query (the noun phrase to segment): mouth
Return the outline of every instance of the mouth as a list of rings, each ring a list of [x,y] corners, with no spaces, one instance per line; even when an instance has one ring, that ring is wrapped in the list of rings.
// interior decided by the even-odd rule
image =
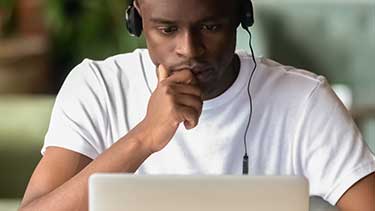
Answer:
[[[198,80],[199,81],[203,82],[208,80],[211,75],[212,71],[213,73],[213,69],[212,67],[204,66],[196,66],[194,67],[182,67],[172,70],[172,74],[175,74],[173,73],[177,72],[188,69],[189,70],[193,73],[193,74]]]
[[[191,66],[183,66],[176,68],[173,69],[172,72],[176,72],[186,69],[190,70],[194,75],[197,75],[202,74],[206,72],[212,71],[212,67],[211,67],[207,65],[195,65]]]

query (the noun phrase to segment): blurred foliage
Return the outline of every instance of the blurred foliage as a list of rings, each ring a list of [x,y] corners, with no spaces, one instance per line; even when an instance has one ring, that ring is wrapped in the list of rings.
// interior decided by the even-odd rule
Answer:
[[[128,5],[128,0],[42,0],[44,5],[43,12],[50,43],[50,65],[53,73],[56,77],[56,91],[72,68],[81,62],[84,58],[97,59],[102,59],[116,54],[128,52],[140,47],[147,47],[143,38],[135,38],[130,36],[126,30],[125,19],[125,12]],[[22,3],[21,0],[0,0],[0,12],[3,17],[3,21],[4,25],[0,31],[5,35],[13,35],[17,36],[17,4]]]
[[[12,9],[14,5],[15,1],[13,0],[1,0],[0,3],[0,9],[3,13],[4,11],[6,16],[7,14],[8,13],[12,12]]]
[[[14,11],[15,1],[13,0],[0,0],[0,21],[3,21],[0,24],[1,29],[0,30],[0,37],[5,36],[7,36],[13,32],[15,24],[14,25],[15,20],[14,15]]]
[[[46,15],[47,25],[52,43],[52,50],[53,64],[59,65],[57,67],[61,73],[58,77],[60,82],[64,79],[66,75],[71,69],[85,58],[98,59],[103,59],[112,55],[131,51],[139,47],[145,47],[145,42],[143,38],[139,39],[131,37],[126,30],[125,21],[125,12],[128,2],[123,0],[113,0],[109,1],[97,0],[48,0],[46,3]]]

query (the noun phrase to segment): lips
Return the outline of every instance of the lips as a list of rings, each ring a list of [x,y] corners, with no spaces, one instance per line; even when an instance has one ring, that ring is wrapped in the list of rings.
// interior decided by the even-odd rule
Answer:
[[[212,72],[212,68],[198,69],[199,68],[194,69],[188,68],[183,68],[176,70],[172,71],[172,74],[176,72],[178,72],[184,70],[189,69],[193,74],[199,81],[203,81],[207,78],[208,78],[211,72]]]
[[[214,69],[212,66],[206,63],[194,63],[186,64],[180,63],[179,65],[171,66],[170,69],[172,74],[175,74],[173,73],[177,72],[188,69],[189,70],[193,73],[193,74],[198,80],[199,81],[203,83],[204,81],[208,81],[212,76],[212,72]]]
[[[187,67],[182,67],[176,68],[172,71],[174,72],[181,71],[181,70],[186,69],[191,70],[193,74],[200,74],[211,70],[213,69],[207,66],[191,66],[193,67],[185,66]]]

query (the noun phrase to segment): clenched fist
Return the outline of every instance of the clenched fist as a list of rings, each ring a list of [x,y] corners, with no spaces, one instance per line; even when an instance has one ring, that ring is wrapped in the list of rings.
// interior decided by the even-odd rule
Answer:
[[[144,124],[149,137],[147,145],[152,152],[156,152],[161,150],[167,145],[174,135],[180,123],[183,122],[186,129],[192,129],[197,125],[202,111],[203,100],[202,99],[202,93],[197,80],[191,71],[188,69],[177,71],[172,74],[162,65],[159,65],[158,70],[158,83],[157,87],[151,96],[148,105],[146,116],[142,122]]]

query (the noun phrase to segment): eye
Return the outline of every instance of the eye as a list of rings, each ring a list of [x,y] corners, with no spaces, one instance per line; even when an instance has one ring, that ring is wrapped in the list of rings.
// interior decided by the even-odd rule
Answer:
[[[210,31],[213,32],[218,30],[219,28],[219,24],[203,24],[201,27],[202,30]]]
[[[163,34],[168,35],[169,35],[176,31],[177,31],[177,27],[173,26],[163,26],[161,27],[156,28]]]

